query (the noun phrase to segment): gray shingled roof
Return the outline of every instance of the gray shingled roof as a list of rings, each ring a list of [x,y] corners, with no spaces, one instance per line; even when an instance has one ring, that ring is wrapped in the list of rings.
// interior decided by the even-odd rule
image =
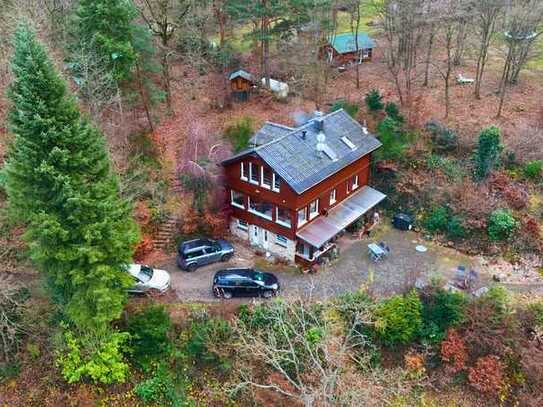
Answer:
[[[223,162],[224,165],[248,154],[255,154],[263,160],[288,184],[298,193],[302,193],[358,159],[380,147],[380,141],[372,135],[364,131],[360,124],[349,116],[343,109],[322,116],[322,118],[326,149],[332,152],[333,158],[324,153],[317,150],[317,135],[319,131],[314,119],[283,136],[278,137],[266,144],[248,149]],[[352,150],[341,138],[346,136],[354,146]]]
[[[253,79],[252,75],[248,72],[242,69],[232,72],[229,76],[229,80],[231,80],[237,77],[241,77],[247,80],[252,82],[254,80]]]
[[[271,122],[266,122],[262,128],[250,139],[249,144],[251,146],[261,146],[286,135],[296,129]]]

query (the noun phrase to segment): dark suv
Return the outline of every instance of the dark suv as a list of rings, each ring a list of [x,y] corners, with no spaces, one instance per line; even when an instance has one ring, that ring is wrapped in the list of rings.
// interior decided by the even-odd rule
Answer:
[[[215,240],[204,238],[197,239],[183,242],[178,246],[177,264],[181,269],[191,272],[201,266],[220,261],[225,262],[232,258],[234,251],[233,246],[228,242],[224,240]]]
[[[213,292],[216,297],[221,297],[226,299],[230,299],[234,296],[261,296],[265,298],[269,298],[278,294],[280,287],[277,277],[271,273],[263,272],[254,269],[244,268],[233,268],[219,271],[215,274],[213,281]]]

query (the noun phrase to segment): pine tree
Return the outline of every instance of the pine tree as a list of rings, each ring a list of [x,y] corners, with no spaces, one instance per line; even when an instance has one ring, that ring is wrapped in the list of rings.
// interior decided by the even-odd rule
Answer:
[[[10,207],[17,219],[28,224],[25,236],[33,262],[46,274],[57,300],[64,306],[68,317],[80,330],[107,331],[110,321],[119,316],[126,298],[125,289],[131,282],[122,268],[131,258],[138,235],[129,206],[119,198],[117,179],[112,170],[103,135],[81,115],[73,97],[67,92],[66,84],[57,73],[44,48],[37,40],[34,32],[22,23],[14,36],[13,81],[8,95],[12,103],[9,119],[10,128],[14,136],[5,168],[6,184]]]

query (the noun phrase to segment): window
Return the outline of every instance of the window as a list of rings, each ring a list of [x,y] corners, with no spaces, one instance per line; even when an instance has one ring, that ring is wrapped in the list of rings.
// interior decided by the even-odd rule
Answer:
[[[273,177],[273,189],[275,192],[279,192],[280,190],[280,179],[274,172]]]
[[[276,244],[283,247],[287,247],[288,243],[288,239],[285,237],[281,235],[276,235]]]
[[[296,248],[296,253],[303,257],[309,259],[310,255],[310,253],[309,246],[304,243],[300,242],[298,242]]]
[[[336,195],[337,195],[336,189],[333,189],[330,193],[330,197],[329,201],[330,205],[336,203],[337,199]]]
[[[231,190],[231,202],[232,206],[233,206],[244,209],[245,207],[245,199],[243,194],[234,190]]]
[[[319,201],[318,199],[310,203],[309,208],[309,216],[311,220],[317,216],[318,216],[319,206]]]
[[[351,191],[351,180],[348,180],[346,183],[346,192],[348,195]]]
[[[305,207],[297,211],[298,222],[298,226],[300,226],[306,223],[307,221],[307,211]]]
[[[261,168],[261,183],[263,187],[270,189],[272,185],[273,181],[273,173],[270,169],[263,166]]]
[[[354,176],[352,184],[352,188],[353,190],[357,188],[358,188],[359,184],[359,176],[357,175],[355,176]]]
[[[351,150],[355,150],[356,148],[356,146],[352,142],[347,136],[343,136],[341,139],[344,144],[348,146]]]
[[[244,163],[245,162],[241,162],[240,166],[240,174],[241,174],[240,178],[243,180],[247,181],[248,179],[247,172],[247,168]]]
[[[244,221],[245,220],[238,219],[237,224],[237,228],[241,230],[246,231],[248,230],[248,222]]]
[[[267,219],[272,220],[273,205],[269,203],[257,200],[257,199],[250,197],[249,200],[249,211],[257,215]]]
[[[288,210],[281,208],[277,207],[276,210],[276,221],[277,223],[289,228],[291,227],[291,222],[290,213]]]
[[[251,183],[258,184],[260,175],[259,172],[259,166],[253,163],[249,163],[249,167],[250,181]]]

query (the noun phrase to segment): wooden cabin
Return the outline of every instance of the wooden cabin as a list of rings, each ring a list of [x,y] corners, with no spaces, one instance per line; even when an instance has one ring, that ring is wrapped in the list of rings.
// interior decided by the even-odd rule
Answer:
[[[358,53],[357,51],[356,36],[352,33],[343,33],[330,37],[329,42],[322,51],[322,53],[331,64],[344,65],[350,63],[360,63],[372,60],[373,50],[376,46],[375,41],[365,33],[358,33]]]
[[[240,100],[247,100],[252,89],[254,85],[254,81],[252,75],[248,72],[242,69],[241,69],[234,72],[229,75],[229,79],[231,90],[233,96]]]

